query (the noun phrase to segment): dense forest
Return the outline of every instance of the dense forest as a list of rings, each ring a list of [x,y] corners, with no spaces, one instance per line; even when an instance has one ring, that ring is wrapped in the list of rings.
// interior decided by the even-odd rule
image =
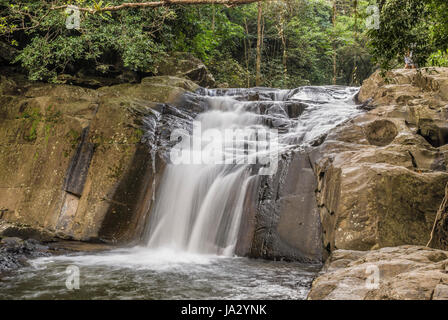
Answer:
[[[331,84],[358,85],[378,67],[386,68],[403,67],[403,55],[412,50],[414,62],[419,66],[448,66],[448,3],[444,0],[289,0],[251,2],[239,5],[237,0],[225,5],[217,3],[203,4],[173,5],[146,7],[126,7],[119,10],[106,10],[112,6],[122,4],[120,0],[33,1],[29,0],[8,1],[0,0],[0,57],[2,64],[15,65],[31,79],[58,82],[60,74],[91,73],[107,76],[117,69],[124,69],[146,75],[157,75],[159,65],[175,52],[187,52],[203,61],[215,77],[218,86],[245,87],[258,85],[283,88],[311,84]],[[68,14],[64,8],[69,4],[81,7],[79,28],[69,29],[66,24]]]

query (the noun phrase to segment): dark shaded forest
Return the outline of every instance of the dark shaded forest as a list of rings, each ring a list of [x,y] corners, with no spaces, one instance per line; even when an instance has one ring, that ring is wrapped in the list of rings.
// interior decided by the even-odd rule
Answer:
[[[111,6],[123,4],[120,0],[103,1],[87,0],[61,1],[10,1],[0,0],[0,58],[3,65],[13,65],[33,80],[58,82],[62,74],[90,74],[110,76],[117,70],[127,70],[144,75],[157,75],[159,66],[176,52],[188,53],[202,60],[215,77],[218,87],[237,87],[263,86],[287,88],[310,84],[315,85],[328,84],[359,85],[377,68],[404,67],[403,56],[410,51],[417,66],[448,66],[448,6],[445,0],[383,0],[379,1],[357,0],[297,0],[263,1],[240,5],[235,1],[229,5],[217,4],[162,5],[155,7],[128,7],[118,10],[107,10]],[[63,9],[66,4],[81,7],[79,28],[66,28],[70,13]]]

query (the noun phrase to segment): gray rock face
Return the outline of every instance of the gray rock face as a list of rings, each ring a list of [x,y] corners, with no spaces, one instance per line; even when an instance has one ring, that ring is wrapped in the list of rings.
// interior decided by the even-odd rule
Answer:
[[[377,73],[364,82],[358,98],[365,103],[363,108],[369,111],[334,130],[311,156],[318,178],[317,197],[321,211],[324,245],[331,253],[321,274],[313,283],[308,299],[448,299],[447,279],[448,252],[420,246],[427,244],[437,214],[433,237],[430,246],[447,250],[447,192],[445,188],[448,176],[446,169],[447,164],[445,127],[448,119],[446,109],[447,104],[448,68],[438,68],[434,70],[424,70],[420,73],[413,70],[395,70],[387,74],[388,82]],[[371,286],[373,280],[376,285]]]
[[[80,142],[71,161],[68,171],[66,175],[66,179],[65,183],[64,190],[79,197],[81,196],[83,190],[91,160],[93,156],[94,148],[94,144],[87,141],[89,127],[85,127],[82,132]]]
[[[273,176],[262,176],[259,183],[258,194],[258,204],[256,208],[255,225],[255,231],[250,255],[254,257],[261,257],[269,259],[287,259],[305,261],[322,261],[321,227],[315,194],[316,180],[307,154],[302,152],[295,152],[287,158],[280,161],[277,173]]]

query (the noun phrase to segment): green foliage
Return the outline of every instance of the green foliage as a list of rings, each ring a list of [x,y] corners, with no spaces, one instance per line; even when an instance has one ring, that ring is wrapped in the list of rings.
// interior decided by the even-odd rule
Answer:
[[[403,57],[408,51],[412,51],[414,61],[420,67],[436,65],[444,65],[446,60],[444,52],[448,47],[448,3],[444,0],[383,0],[381,10],[381,26],[379,30],[372,30],[368,32],[370,39],[369,43],[373,57],[378,64],[384,69],[388,69],[399,66],[403,66]]]
[[[57,75],[65,72],[69,69],[81,65],[89,66],[104,63],[115,63],[117,55],[122,64],[132,70],[141,71],[148,71],[158,62],[163,59],[165,52],[165,45],[156,39],[156,34],[164,29],[165,20],[174,19],[175,15],[172,11],[164,8],[157,9],[129,10],[120,11],[114,14],[81,12],[81,28],[77,30],[67,29],[65,22],[68,15],[62,10],[49,10],[50,4],[45,2],[27,1],[22,1],[18,4],[6,7],[2,12],[6,12],[8,19],[4,17],[11,27],[17,20],[27,24],[23,31],[28,39],[16,59],[29,74],[29,78],[33,80],[44,80],[57,81]],[[122,3],[116,0],[112,3],[79,0],[73,3],[89,8],[97,9],[108,5]],[[33,21],[28,19],[28,12],[34,13]],[[6,38],[6,34],[4,30],[1,34]],[[5,23],[1,24],[0,19],[0,30]]]
[[[435,53],[432,54],[428,59],[427,64],[428,66],[441,67],[448,67],[448,49],[445,51],[439,50]]]
[[[332,76],[331,61],[332,51],[330,35],[331,29],[331,9],[326,1],[316,0],[310,1],[294,1],[290,3],[290,7],[283,13],[285,21],[283,27],[286,39],[287,68],[288,72],[285,78],[284,70],[281,70],[282,60],[281,54],[284,48],[279,38],[279,30],[276,25],[280,22],[278,17],[276,22],[275,18],[272,19],[273,23],[266,26],[266,51],[273,55],[273,59],[267,63],[264,69],[265,80],[270,86],[281,87],[295,87],[306,84],[322,84],[329,83]],[[267,70],[273,68],[274,73]]]
[[[431,14],[431,20],[428,26],[431,32],[431,39],[434,45],[438,49],[444,50],[448,49],[448,2],[445,0],[427,0],[428,10]]]
[[[337,84],[361,85],[362,81],[368,77],[373,72],[372,58],[370,53],[366,47],[368,41],[366,25],[367,13],[367,8],[370,4],[370,1],[358,0],[355,7],[352,1],[345,2],[344,10],[348,10],[345,15],[337,14],[336,25],[333,31],[333,38],[336,44],[337,64],[338,73],[337,74]]]
[[[128,9],[111,12],[98,12],[106,6],[121,4],[122,0],[78,0],[64,1],[0,0],[0,41],[16,44],[19,50],[15,62],[21,65],[32,80],[58,81],[58,75],[65,73],[74,74],[81,69],[107,73],[109,66],[122,67],[146,74],[157,74],[156,66],[173,52],[189,52],[203,61],[213,73],[220,86],[255,86],[256,43],[257,37],[257,4],[229,8],[218,5],[183,6],[166,8]],[[358,21],[353,9],[338,12],[336,24],[333,28],[331,0],[282,0],[263,3],[262,79],[265,86],[282,87],[294,87],[305,84],[330,84],[333,77],[333,55],[337,55],[337,84],[358,84],[372,72],[370,56],[365,47],[367,41],[362,19],[368,0],[359,0]],[[92,10],[91,12],[81,12],[81,28],[77,30],[67,30],[65,23],[67,15],[63,10],[50,10],[51,6],[73,4]],[[349,9],[352,5],[352,0],[337,0]]]
[[[249,71],[243,68],[237,61],[230,57],[222,56],[215,56],[215,59],[209,62],[208,66],[210,70],[215,76],[216,81],[223,86],[228,87],[245,87],[252,81],[251,76]]]
[[[68,140],[73,151],[76,148],[81,140],[81,133],[75,130],[71,129],[70,129],[66,135],[66,137]]]
[[[220,56],[224,53],[232,50],[232,46],[238,46],[241,42],[244,36],[244,31],[242,26],[233,22],[227,15],[241,9],[240,8],[228,9],[221,6],[203,5],[205,6],[187,7],[177,9],[176,12],[178,18],[171,27],[172,35],[170,45],[172,51],[177,51],[190,52],[206,63],[212,61],[216,56]]]
[[[380,28],[369,30],[370,41],[370,45],[373,56],[382,68],[389,69],[403,63],[402,61],[404,56],[408,50],[412,51],[414,60],[417,64],[422,65],[428,57],[431,51],[431,45],[429,42],[430,35],[427,26],[427,21],[428,13],[425,4],[425,0],[389,0],[384,3],[380,13]]]
[[[25,123],[25,127],[28,132],[24,137],[24,139],[31,142],[36,140],[38,132],[38,127],[41,122],[45,123],[44,127],[45,139],[47,143],[51,132],[54,128],[54,124],[62,122],[62,113],[51,106],[46,108],[45,115],[40,112],[39,108],[26,109],[20,117],[17,118],[23,119]]]

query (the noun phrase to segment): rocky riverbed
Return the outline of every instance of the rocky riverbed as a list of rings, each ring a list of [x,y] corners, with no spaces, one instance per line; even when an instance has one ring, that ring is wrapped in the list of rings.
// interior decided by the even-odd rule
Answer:
[[[0,222],[0,279],[2,274],[12,272],[20,268],[29,266],[29,261],[37,258],[48,257],[79,252],[93,252],[110,250],[115,247],[106,244],[64,240],[56,238],[47,238],[46,241],[39,241],[32,237],[36,235],[35,233],[28,233],[30,228],[20,228],[17,226],[2,222]],[[7,234],[19,235],[22,237],[12,236]]]

